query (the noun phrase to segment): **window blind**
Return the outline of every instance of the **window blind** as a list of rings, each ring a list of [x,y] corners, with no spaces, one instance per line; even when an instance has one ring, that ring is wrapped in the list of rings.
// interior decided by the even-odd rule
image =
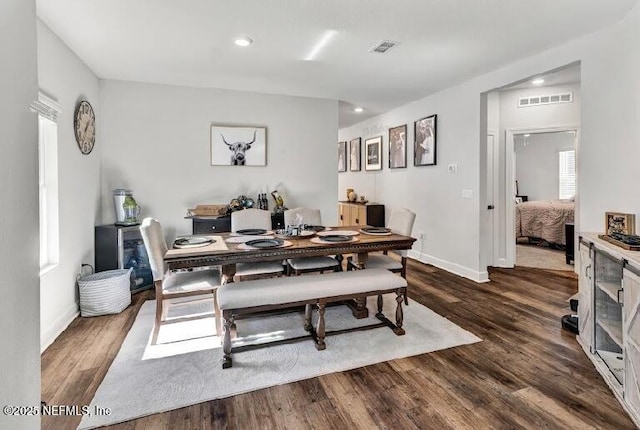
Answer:
[[[567,151],[559,151],[559,199],[569,199],[575,196],[576,183],[575,166],[575,150],[571,150]]]

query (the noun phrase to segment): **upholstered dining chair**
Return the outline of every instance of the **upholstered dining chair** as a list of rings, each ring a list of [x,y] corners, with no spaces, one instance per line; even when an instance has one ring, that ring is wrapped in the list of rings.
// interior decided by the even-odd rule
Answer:
[[[390,253],[400,257],[400,261],[386,253],[370,253],[367,259],[366,268],[383,268],[396,273],[400,273],[403,278],[406,278],[406,270],[408,250],[394,250]],[[411,236],[412,231],[415,220],[416,214],[410,210],[404,209],[397,209],[392,211],[387,226],[392,232],[406,236]],[[356,264],[352,260],[348,260],[350,265]]]
[[[251,208],[232,212],[231,217],[231,229],[233,233],[239,230],[250,229],[263,229],[269,231],[272,229],[271,216],[270,212],[265,210]],[[256,279],[283,275],[285,267],[280,261],[269,261],[265,262],[245,263],[238,263],[236,266],[236,271],[234,279],[240,281],[244,279]]]
[[[321,256],[317,257],[311,257],[287,259],[288,271],[290,274],[299,275],[308,272],[341,271],[341,267],[339,261],[332,257],[328,256]],[[285,226],[296,226],[301,224],[314,225],[322,225],[320,209],[305,208],[301,207],[288,210],[284,212],[284,222]]]
[[[221,278],[220,271],[215,269],[207,269],[189,272],[179,272],[173,273],[169,272],[163,258],[168,249],[161,225],[158,221],[152,218],[144,218],[140,228],[142,237],[148,256],[154,279],[156,302],[156,314],[151,343],[153,346],[157,343],[160,326],[164,323],[172,323],[211,316],[208,314],[200,314],[189,316],[167,318],[169,306],[180,306],[204,300],[210,300],[213,295],[213,310],[215,318],[216,335],[221,337],[221,316],[217,301],[216,290],[220,286]],[[170,299],[201,296],[192,300],[171,303]]]

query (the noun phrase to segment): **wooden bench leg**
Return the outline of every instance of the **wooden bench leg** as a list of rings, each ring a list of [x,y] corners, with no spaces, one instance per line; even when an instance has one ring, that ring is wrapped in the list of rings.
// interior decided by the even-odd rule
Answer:
[[[312,316],[312,305],[310,304],[306,304],[305,307],[305,322],[304,327],[305,331],[311,331],[313,328],[311,320]]]
[[[231,348],[231,328],[234,324],[234,318],[232,314],[228,314],[225,310],[224,315],[224,327],[223,350],[224,355],[222,367],[224,369],[232,367]]]
[[[322,301],[318,303],[318,318],[316,334],[317,334],[316,349],[318,350],[322,350],[326,349],[326,345],[324,340],[325,336],[325,319],[324,319],[326,303]]]
[[[398,289],[396,292],[397,297],[396,298],[397,305],[396,310],[396,328],[393,330],[396,335],[404,335],[406,331],[402,328],[403,322],[403,315],[402,304],[404,300],[404,296],[406,295],[406,289]]]

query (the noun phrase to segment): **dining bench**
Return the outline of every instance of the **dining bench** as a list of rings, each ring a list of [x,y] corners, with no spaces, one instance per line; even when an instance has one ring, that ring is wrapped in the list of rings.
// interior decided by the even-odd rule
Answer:
[[[326,349],[325,336],[329,334],[388,326],[397,335],[404,335],[402,303],[406,294],[407,286],[406,280],[398,275],[384,269],[367,270],[330,273],[326,274],[262,279],[235,283],[225,284],[217,289],[217,298],[224,322],[223,353],[223,368],[232,367],[232,353],[276,343],[290,342],[311,337],[317,350]],[[231,332],[236,318],[280,309],[297,307],[305,305],[304,329],[310,334],[304,336],[254,345],[231,346]],[[381,322],[332,332],[325,330],[325,308],[327,304],[355,299],[364,300],[370,296],[378,296],[376,318]],[[385,317],[382,311],[383,300],[381,294],[396,293],[396,307],[395,324]],[[312,306],[317,306],[317,321],[315,329],[312,323]]]

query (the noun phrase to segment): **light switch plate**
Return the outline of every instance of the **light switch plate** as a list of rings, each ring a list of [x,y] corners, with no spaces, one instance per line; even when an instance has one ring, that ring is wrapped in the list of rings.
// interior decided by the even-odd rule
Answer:
[[[457,164],[449,164],[448,167],[448,172],[451,173],[457,173]]]
[[[473,190],[462,190],[462,198],[467,199],[472,199],[473,195]]]

